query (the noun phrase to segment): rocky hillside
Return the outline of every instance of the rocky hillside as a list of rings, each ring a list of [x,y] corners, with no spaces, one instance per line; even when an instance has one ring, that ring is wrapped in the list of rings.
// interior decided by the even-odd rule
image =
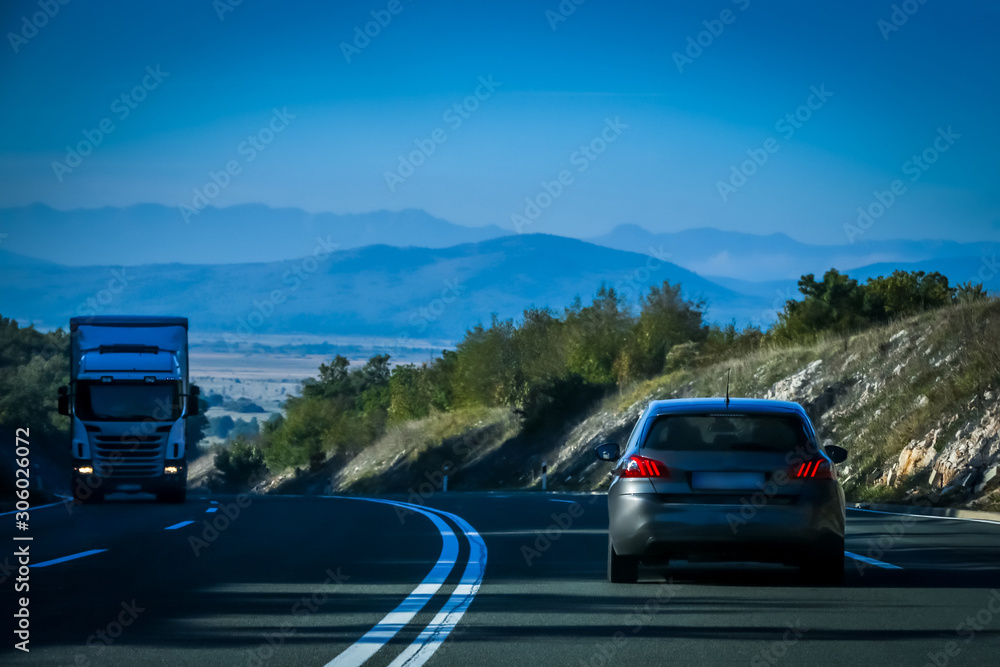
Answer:
[[[1000,509],[1000,436],[1000,402],[996,401],[1000,375],[1000,300],[948,307],[848,337],[829,337],[808,345],[767,349],[705,367],[682,370],[627,388],[584,411],[579,419],[556,430],[526,432],[515,413],[501,407],[440,414],[396,427],[374,445],[357,454],[331,460],[318,471],[273,479],[268,490],[320,493],[324,492],[432,494],[438,492],[447,471],[451,490],[539,489],[542,463],[547,463],[549,490],[595,490],[607,487],[611,468],[593,458],[593,447],[607,441],[624,442],[642,409],[650,400],[723,395],[728,371],[732,374],[732,395],[795,401],[806,407],[823,439],[848,448],[851,457],[839,470],[850,501],[926,502],[934,505]]]
[[[591,447],[608,440],[624,441],[643,406],[654,399],[717,395],[724,391],[726,370],[732,369],[733,395],[796,401],[806,407],[823,438],[847,448],[851,457],[841,468],[841,478],[851,501],[919,501],[942,505],[997,508],[1000,497],[997,472],[1000,461],[1000,408],[996,389],[1000,371],[1000,303],[990,302],[946,308],[847,338],[830,338],[811,346],[768,350],[697,371],[683,371],[653,380],[606,402],[568,433],[555,465],[557,484],[572,488],[599,488],[607,482],[607,467],[590,458]]]

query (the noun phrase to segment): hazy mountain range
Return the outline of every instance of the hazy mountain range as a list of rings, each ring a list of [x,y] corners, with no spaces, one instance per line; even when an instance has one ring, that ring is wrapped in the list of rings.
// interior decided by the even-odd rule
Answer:
[[[343,250],[379,244],[401,247],[442,248],[488,240],[512,234],[499,226],[469,227],[444,221],[420,210],[385,211],[348,215],[326,213],[312,214],[297,208],[274,209],[263,205],[242,205],[225,208],[206,207],[186,223],[178,208],[155,204],[61,211],[39,204],[25,207],[0,209],[0,233],[7,233],[0,248],[70,266],[93,265],[138,265],[154,263],[219,264],[281,261],[308,255],[321,237]],[[705,277],[721,277],[753,282],[796,279],[806,273],[821,273],[832,266],[844,271],[876,264],[895,264],[947,259],[990,257],[997,249],[991,245],[941,241],[873,241],[862,238],[840,245],[816,245],[799,242],[784,234],[759,235],[706,228],[656,234],[636,225],[622,224],[603,235],[585,240],[604,247],[645,254],[662,247],[676,264]]]
[[[705,228],[657,235],[634,225],[623,225],[590,242],[548,235],[511,235],[498,227],[470,228],[440,220],[422,211],[382,212],[343,216],[255,206],[205,209],[187,225],[175,208],[153,205],[62,212],[42,205],[0,211],[0,314],[46,328],[64,326],[71,315],[119,312],[187,314],[198,331],[217,332],[244,342],[263,332],[457,339],[478,321],[488,325],[491,313],[517,318],[526,306],[550,307],[559,312],[579,295],[586,305],[602,283],[615,287],[633,303],[650,284],[682,283],[686,297],[706,302],[709,321],[768,324],[787,299],[797,298],[797,277],[835,267],[861,280],[899,269],[941,271],[955,282],[983,281],[992,292],[1000,285],[1000,272],[992,246],[932,241],[882,241],[832,247],[804,244],[780,233],[764,237]]]
[[[551,307],[559,313],[579,295],[586,305],[602,283],[615,287],[634,304],[642,290],[666,280],[682,284],[688,298],[706,301],[712,321],[767,319],[766,300],[732,291],[660,258],[605,248],[577,240],[545,235],[522,235],[441,249],[401,248],[379,245],[328,253],[322,249],[304,258],[279,262],[222,265],[154,264],[130,267],[96,266],[74,267],[35,260],[0,250],[0,314],[46,327],[64,326],[71,315],[122,312],[138,314],[177,313],[190,317],[193,330],[222,332],[250,342],[256,333],[305,333],[457,339],[476,322],[488,323],[493,312],[503,318],[519,316],[525,307]]]

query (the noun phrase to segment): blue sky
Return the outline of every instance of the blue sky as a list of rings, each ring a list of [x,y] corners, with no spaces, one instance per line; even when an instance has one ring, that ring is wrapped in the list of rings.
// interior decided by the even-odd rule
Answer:
[[[40,11],[38,2],[8,2],[0,11],[0,87],[4,92],[0,116],[0,207],[42,202],[61,209],[152,202],[189,206],[228,162],[236,166],[210,203],[221,206],[249,202],[342,213],[417,207],[459,224],[512,226],[512,215],[526,215],[526,198],[545,203],[544,186],[568,171],[570,180],[526,230],[584,237],[602,234],[618,223],[636,223],[658,232],[706,226],[760,233],[781,231],[806,242],[847,243],[849,225],[898,179],[905,188],[864,231],[867,238],[939,238],[969,241],[1000,240],[1000,191],[997,178],[1000,43],[995,39],[1000,9],[988,2],[928,0],[891,32],[892,2],[802,3],[753,0],[663,3],[588,1],[554,24],[559,0],[478,3],[400,0],[397,15],[385,13],[391,2],[280,3],[245,0],[219,16],[226,0],[91,3],[76,0],[62,7],[35,32],[23,24]],[[373,11],[392,18],[348,63],[341,46],[372,20]],[[106,118],[114,129],[70,172],[52,165],[68,163],[67,148],[88,141]],[[481,77],[498,83],[457,126],[446,111],[475,93]],[[602,152],[582,159],[578,149],[600,138],[609,118],[620,130]],[[431,142],[435,148],[412,172],[398,171],[400,158]],[[768,157],[744,182],[731,180],[732,170],[751,158],[747,151]],[[811,100],[814,107],[791,135],[775,124]],[[148,87],[125,116],[120,97],[145,81]],[[700,37],[704,47],[679,69],[674,56]],[[927,150],[935,162],[916,169],[908,161]],[[284,110],[280,131],[268,136],[275,109]],[[256,135],[272,141],[252,150],[243,142]],[[813,87],[833,93],[824,102],[811,97]],[[934,142],[950,128],[951,142]]]

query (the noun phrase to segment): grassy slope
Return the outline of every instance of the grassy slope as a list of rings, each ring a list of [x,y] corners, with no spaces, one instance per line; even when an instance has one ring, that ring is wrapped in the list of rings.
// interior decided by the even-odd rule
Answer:
[[[643,406],[654,399],[720,395],[725,391],[726,372],[732,370],[732,395],[799,401],[808,409],[822,437],[848,448],[852,456],[840,471],[850,500],[898,500],[927,491],[927,471],[893,486],[885,485],[886,472],[905,446],[941,428],[945,434],[978,421],[986,409],[995,409],[995,400],[984,398],[1000,381],[1000,301],[944,308],[848,337],[828,337],[807,345],[767,349],[694,370],[683,370],[628,387],[583,411],[579,420],[557,431],[523,433],[516,415],[503,408],[456,411],[397,426],[374,445],[351,460],[334,462],[318,479],[333,480],[334,490],[353,492],[408,492],[439,486],[443,469],[450,465],[452,490],[539,488],[541,463],[549,463],[549,489],[586,490],[605,487],[610,469],[593,458],[592,447],[606,440],[624,442]],[[938,452],[948,445],[948,435],[936,442]],[[983,505],[997,505],[996,492]]]

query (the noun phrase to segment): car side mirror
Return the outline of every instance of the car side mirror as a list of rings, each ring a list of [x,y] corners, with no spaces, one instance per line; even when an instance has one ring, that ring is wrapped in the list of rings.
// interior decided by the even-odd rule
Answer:
[[[58,414],[65,416],[70,416],[70,408],[68,391],[68,387],[64,386],[60,386],[58,389]]]
[[[192,384],[189,389],[189,393],[187,411],[188,416],[198,416],[200,413],[199,397],[200,399],[200,387]]]
[[[825,452],[835,464],[840,464],[847,460],[848,456],[848,451],[841,447],[833,445],[828,445],[823,448]]]
[[[621,456],[620,446],[616,443],[607,443],[599,446],[595,449],[595,453],[598,459],[602,461],[611,462],[617,461]]]

